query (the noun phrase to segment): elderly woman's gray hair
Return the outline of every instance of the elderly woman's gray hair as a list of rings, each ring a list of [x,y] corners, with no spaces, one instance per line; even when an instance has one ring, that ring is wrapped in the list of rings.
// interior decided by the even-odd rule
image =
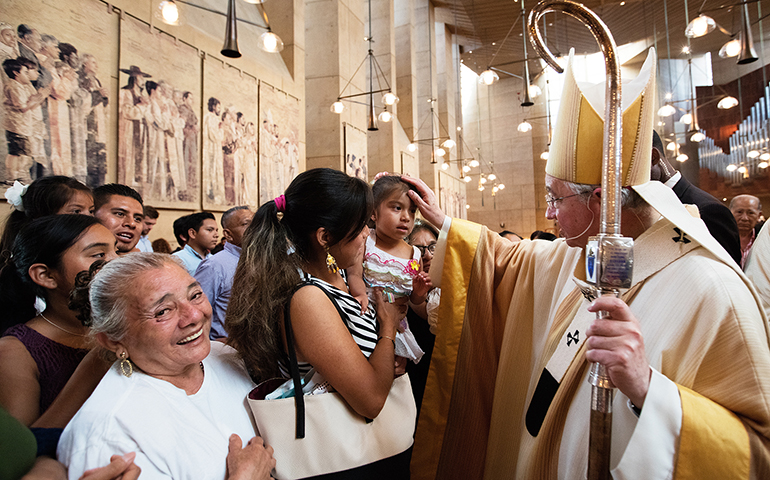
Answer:
[[[168,265],[184,268],[180,261],[175,257],[167,254],[155,253],[133,253],[111,261],[103,266],[90,282],[89,291],[92,324],[91,329],[91,334],[103,333],[110,339],[114,341],[120,341],[126,333],[128,325],[125,320],[129,302],[129,291],[134,281],[142,274],[149,271],[160,269]]]

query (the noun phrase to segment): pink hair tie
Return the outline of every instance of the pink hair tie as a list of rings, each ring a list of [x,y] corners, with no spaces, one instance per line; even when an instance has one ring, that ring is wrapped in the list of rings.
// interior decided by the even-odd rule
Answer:
[[[285,196],[282,194],[274,199],[275,204],[278,211],[279,212],[285,212],[286,204]]]

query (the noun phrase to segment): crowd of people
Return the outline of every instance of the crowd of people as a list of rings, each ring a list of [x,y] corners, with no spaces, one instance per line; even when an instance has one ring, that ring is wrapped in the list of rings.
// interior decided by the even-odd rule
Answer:
[[[26,186],[17,183],[6,195],[13,207],[0,240],[4,262],[0,275],[0,290],[9,307],[1,325],[5,334],[0,340],[0,379],[4,386],[0,401],[6,420],[34,430],[40,472],[60,471],[42,459],[57,457],[73,479],[94,468],[139,467],[147,474],[181,478],[195,472],[207,478],[234,478],[231,463],[266,479],[274,463],[271,449],[262,444],[242,400],[256,382],[287,371],[277,323],[285,303],[292,299],[293,324],[303,372],[316,367],[354,409],[366,418],[375,418],[389,394],[394,375],[404,373],[406,360],[396,360],[396,346],[408,333],[407,349],[422,352],[405,319],[434,318],[439,299],[427,276],[438,235],[428,224],[415,224],[415,209],[406,194],[410,186],[398,177],[385,177],[375,198],[366,183],[337,171],[321,169],[302,173],[279,199],[264,205],[256,214],[244,205],[230,208],[220,218],[224,244],[217,254],[219,231],[213,213],[199,212],[176,218],[173,230],[180,248],[171,255],[152,252],[155,243],[146,238],[161,214],[128,185],[108,184],[92,190],[72,177],[47,175]],[[363,272],[363,247],[366,240],[373,255],[377,238],[389,238],[396,255],[405,257],[394,271],[401,276],[397,286],[381,275],[376,288],[398,298],[389,303],[372,290],[371,268]],[[382,463],[359,466],[356,475],[387,478],[408,476],[410,450]],[[342,305],[343,325],[334,308],[314,309],[323,293],[302,290],[292,297],[292,286],[303,280],[312,281]],[[200,452],[172,461],[168,457],[177,445],[201,434]],[[173,426],[202,410],[228,412],[215,419],[199,419],[191,432]],[[423,362],[420,373],[411,375],[416,390],[424,386],[428,362]],[[173,437],[162,439],[156,435],[162,420]],[[433,338],[426,328],[416,327],[422,343]],[[369,234],[369,223],[380,225],[378,237]],[[17,463],[27,470],[29,458],[21,455]],[[116,404],[132,405],[132,409],[113,410]],[[413,280],[420,293],[411,295]]]
[[[588,283],[586,247],[598,233],[601,204],[601,148],[583,152],[585,163],[566,166],[578,143],[557,134],[546,168],[547,218],[557,221],[561,238],[538,231],[528,239],[446,216],[426,183],[404,175],[377,174],[372,185],[334,169],[312,169],[299,174],[282,194],[252,212],[247,206],[233,206],[217,221],[211,212],[191,213],[172,222],[179,251],[157,254],[147,236],[160,215],[130,186],[109,183],[92,190],[69,176],[52,176],[13,186],[6,195],[13,207],[1,239],[0,295],[5,307],[0,345],[0,424],[4,438],[3,467],[15,479],[32,469],[28,478],[192,478],[269,479],[286,465],[309,462],[271,444],[252,402],[263,387],[277,378],[308,396],[335,392],[356,418],[372,420],[395,443],[413,446],[369,457],[339,472],[313,463],[314,475],[324,478],[572,478],[586,470],[591,386],[586,380],[589,362],[602,362],[618,391],[613,400],[612,471],[616,478],[769,478],[770,469],[770,333],[766,314],[770,236],[766,228],[754,232],[762,212],[757,197],[737,196],[729,208],[687,182],[669,163],[650,121],[629,122],[624,133],[640,139],[622,173],[621,218],[624,236],[634,238],[635,264],[630,287],[616,295],[598,296]],[[406,373],[411,387],[403,412],[384,426],[376,421],[389,408]],[[328,430],[323,438],[305,438],[304,448],[320,450],[342,433]],[[555,130],[578,135],[584,126],[560,115]],[[642,81],[625,93],[654,95],[654,88]],[[299,432],[299,415],[285,418],[285,431]],[[310,417],[315,404],[308,401],[301,414]],[[567,70],[566,88],[579,89]],[[650,61],[641,70],[655,80]]]

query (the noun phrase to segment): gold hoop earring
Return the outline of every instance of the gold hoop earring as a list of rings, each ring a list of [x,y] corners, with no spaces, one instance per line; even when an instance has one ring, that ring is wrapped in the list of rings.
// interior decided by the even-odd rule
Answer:
[[[336,264],[336,260],[329,252],[327,246],[326,253],[327,253],[326,262],[327,270],[331,273],[337,273],[339,269],[338,265]]]
[[[128,360],[127,351],[122,351],[119,356],[120,360],[120,365],[121,373],[126,377],[130,377],[133,373],[133,369],[132,364],[130,360]]]

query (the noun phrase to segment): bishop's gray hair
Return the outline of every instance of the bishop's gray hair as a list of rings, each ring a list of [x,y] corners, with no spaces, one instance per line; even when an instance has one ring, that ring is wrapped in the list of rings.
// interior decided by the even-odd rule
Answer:
[[[621,195],[621,207],[633,210],[645,208],[648,206],[647,202],[634,190],[629,187],[624,187],[620,189]],[[573,194],[580,195],[587,195],[592,193],[597,188],[601,188],[601,185],[580,184],[566,181],[563,181],[565,185]]]

